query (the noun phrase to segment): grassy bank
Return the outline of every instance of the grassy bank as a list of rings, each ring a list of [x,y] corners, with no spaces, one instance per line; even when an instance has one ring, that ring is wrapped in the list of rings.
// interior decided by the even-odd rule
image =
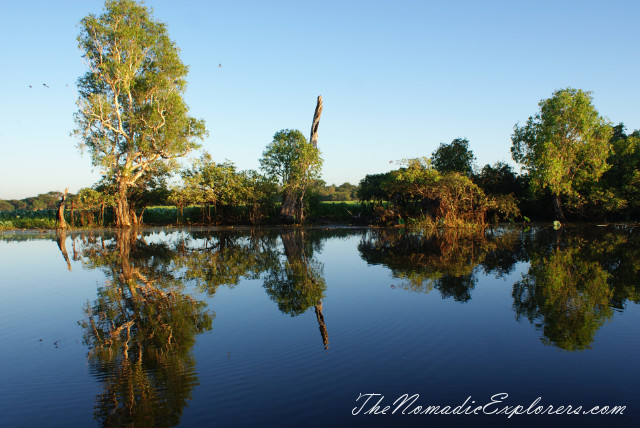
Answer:
[[[277,205],[259,218],[252,218],[250,206],[219,207],[189,206],[180,210],[175,206],[157,206],[146,208],[142,214],[142,224],[152,226],[156,225],[161,226],[173,225],[177,226],[200,225],[237,225],[260,224],[280,224],[279,207]],[[362,211],[367,209],[355,201],[344,202],[330,201],[323,201],[312,204],[306,214],[305,223],[352,223],[362,216]],[[0,230],[29,229],[54,229],[56,225],[56,210],[20,210],[0,212]],[[70,228],[77,228],[108,227],[113,225],[113,212],[108,208],[102,213],[89,210],[65,210],[65,219]]]

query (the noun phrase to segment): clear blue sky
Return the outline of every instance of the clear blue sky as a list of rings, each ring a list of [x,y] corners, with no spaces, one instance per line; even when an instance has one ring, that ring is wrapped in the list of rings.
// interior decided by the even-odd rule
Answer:
[[[232,160],[240,169],[257,168],[260,155],[277,130],[294,127],[308,135],[317,94],[324,97],[324,110],[319,129],[319,145],[324,157],[323,177],[328,183],[357,182],[368,173],[383,172],[397,166],[389,161],[432,154],[439,144],[460,137],[467,137],[480,165],[509,160],[513,126],[538,111],[537,103],[555,90],[570,87],[593,91],[595,108],[613,122],[624,122],[629,130],[640,128],[640,41],[637,19],[640,14],[640,2],[634,1],[336,1],[186,1],[148,0],[156,19],[166,22],[184,62],[190,66],[186,99],[194,117],[205,119],[210,136],[202,145],[217,161]],[[0,199],[21,198],[68,187],[74,192],[97,181],[88,156],[81,157],[71,133],[76,105],[75,81],[86,71],[76,41],[79,20],[89,13],[102,13],[102,1],[0,1],[0,91],[3,100],[0,106]]]

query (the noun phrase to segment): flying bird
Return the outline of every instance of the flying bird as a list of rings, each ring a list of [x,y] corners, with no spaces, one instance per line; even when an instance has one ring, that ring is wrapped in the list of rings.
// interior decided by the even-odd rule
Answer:
[[[32,88],[32,85],[28,85],[29,88]]]
[[[43,87],[44,85],[47,89],[48,88],[50,87],[45,83],[43,83]]]
[[[218,68],[221,68],[223,66],[220,64],[218,64]]]

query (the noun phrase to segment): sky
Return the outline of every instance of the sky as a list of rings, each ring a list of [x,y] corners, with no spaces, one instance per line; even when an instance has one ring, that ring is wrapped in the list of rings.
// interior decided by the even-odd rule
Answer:
[[[629,131],[640,128],[640,35],[637,29],[640,1],[374,1],[241,1],[149,0],[144,3],[153,9],[154,18],[167,24],[169,35],[181,50],[181,60],[190,67],[185,98],[192,116],[205,120],[209,135],[201,144],[218,161],[231,160],[240,169],[259,169],[259,157],[279,129],[298,129],[308,136],[318,94],[323,96],[324,108],[319,127],[319,144],[324,162],[322,178],[328,183],[358,182],[366,175],[396,169],[398,160],[431,155],[439,144],[466,137],[479,165],[510,160],[512,127],[538,112],[538,103],[560,89],[570,87],[593,92],[593,103],[601,115],[616,123],[623,122]],[[76,137],[71,136],[77,104],[76,80],[87,71],[77,44],[78,22],[89,13],[102,14],[103,2],[94,0],[26,1],[0,0],[0,95],[0,199],[18,199],[68,187],[72,193],[96,183],[100,176],[87,153],[81,155]],[[200,151],[183,161],[186,166]]]

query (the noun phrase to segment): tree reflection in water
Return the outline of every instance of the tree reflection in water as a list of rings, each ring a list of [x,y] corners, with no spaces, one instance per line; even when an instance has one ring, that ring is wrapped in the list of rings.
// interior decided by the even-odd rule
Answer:
[[[612,318],[614,308],[623,309],[627,301],[640,302],[640,285],[637,281],[640,271],[640,234],[634,227],[623,227],[618,230],[606,232],[592,226],[571,228],[555,231],[548,229],[538,229],[530,233],[491,231],[474,235],[461,235],[446,231],[428,235],[392,230],[373,230],[365,234],[358,247],[363,259],[371,264],[382,264],[390,269],[394,277],[400,280],[399,288],[424,293],[437,289],[443,298],[452,298],[457,301],[469,302],[480,271],[500,277],[512,272],[517,262],[529,262],[528,271],[512,286],[513,307],[517,320],[526,319],[543,333],[543,343],[571,351],[589,348],[599,328]]]
[[[471,292],[477,283],[476,267],[482,266],[487,273],[494,272],[499,276],[509,273],[517,260],[514,249],[517,236],[516,232],[488,234],[483,233],[461,234],[448,230],[431,234],[407,233],[403,231],[379,229],[371,231],[365,235],[358,246],[362,258],[370,264],[381,264],[387,266],[400,283],[397,287],[426,294],[437,288],[443,298],[451,298],[460,302],[468,302],[471,298]]]
[[[305,231],[295,229],[282,232],[280,236],[283,244],[286,260],[282,263],[275,266],[266,274],[264,281],[264,287],[271,298],[276,301],[281,312],[295,316],[306,312],[310,307],[314,308],[325,351],[329,346],[328,334],[324,320],[322,300],[325,296],[326,284],[323,274],[323,265],[313,258],[313,250],[321,243],[307,238]]]
[[[91,370],[103,386],[97,398],[94,416],[104,426],[172,426],[178,424],[183,408],[191,397],[191,391],[197,383],[195,361],[190,352],[195,340],[196,335],[211,328],[213,315],[206,310],[206,303],[196,300],[182,292],[180,283],[171,266],[174,253],[164,244],[145,244],[132,229],[118,230],[116,241],[103,245],[88,245],[84,253],[87,266],[104,269],[107,277],[106,284],[98,289],[98,298],[86,310],[86,318],[80,323],[84,329],[84,343],[90,348],[89,357]]]
[[[631,228],[626,228],[619,231],[595,234],[593,228],[583,230],[571,229],[554,232],[540,232],[529,249],[530,266],[527,273],[513,287],[514,308],[517,319],[526,319],[543,332],[543,343],[554,345],[562,349],[572,351],[590,348],[598,329],[612,318],[615,308],[622,309],[627,300],[638,302],[639,285],[637,280],[640,269],[640,251],[638,233]]]
[[[329,348],[329,338],[322,308],[327,286],[324,276],[324,267],[315,256],[326,239],[360,235],[358,249],[363,261],[388,267],[403,289],[426,294],[436,289],[442,297],[462,302],[470,302],[480,274],[502,277],[513,272],[517,262],[529,262],[526,272],[512,287],[513,308],[518,320],[526,320],[541,330],[543,343],[569,350],[578,350],[590,347],[598,329],[612,317],[615,309],[622,310],[628,301],[640,302],[640,240],[632,228],[606,232],[590,229],[537,230],[527,233],[498,229],[474,235],[462,235],[444,231],[429,235],[378,229],[357,232],[346,230],[327,231],[293,228],[280,231],[215,232],[207,231],[176,232],[167,237],[142,236],[133,230],[120,230],[114,239],[90,235],[72,236],[73,260],[81,259],[85,267],[104,270],[107,279],[81,322],[92,372],[100,382],[102,390],[96,400],[95,416],[103,426],[137,425],[167,426],[179,423],[181,413],[198,381],[191,351],[197,335],[211,328],[213,316],[203,301],[195,300],[188,286],[213,297],[220,286],[233,287],[245,279],[262,279],[265,291],[283,313],[296,316],[314,309],[324,348]],[[68,267],[70,262],[65,244],[66,236],[61,233],[54,238]]]

